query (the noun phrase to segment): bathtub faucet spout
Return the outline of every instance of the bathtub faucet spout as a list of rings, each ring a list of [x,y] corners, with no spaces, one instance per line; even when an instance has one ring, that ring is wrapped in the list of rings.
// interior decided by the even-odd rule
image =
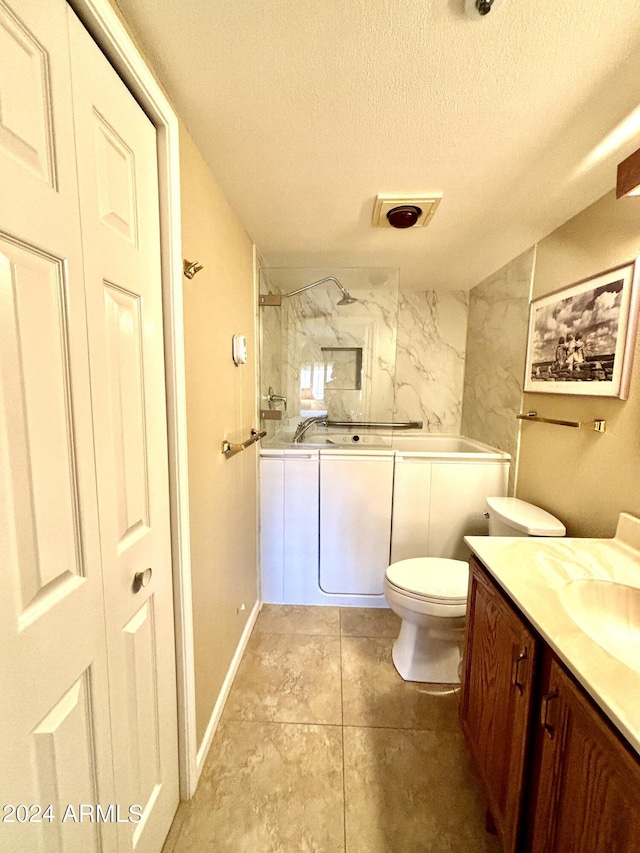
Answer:
[[[314,425],[321,426],[327,426],[327,420],[326,416],[313,416],[307,418],[298,424],[292,442],[297,443],[301,442],[304,436]]]

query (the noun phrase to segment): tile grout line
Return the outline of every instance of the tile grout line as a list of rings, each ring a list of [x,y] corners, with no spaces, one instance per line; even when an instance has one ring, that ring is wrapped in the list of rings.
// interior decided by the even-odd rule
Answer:
[[[448,716],[440,721],[440,716],[433,720],[429,719],[427,728],[420,727],[423,718],[412,719],[413,725],[407,728],[403,726],[384,724],[385,720],[380,720],[383,724],[372,725],[369,721],[367,713],[363,716],[358,714],[353,718],[359,720],[351,725],[346,724],[346,717],[344,703],[346,675],[344,671],[345,658],[351,665],[354,640],[356,647],[360,641],[387,640],[386,636],[376,636],[377,632],[369,627],[364,634],[346,634],[351,623],[351,614],[340,607],[339,614],[337,635],[339,639],[340,714],[335,716],[335,722],[306,722],[302,720],[270,719],[260,714],[257,718],[245,719],[235,714],[226,720],[232,727],[239,726],[247,726],[247,732],[255,727],[274,726],[271,731],[275,734],[276,730],[283,728],[325,729],[326,733],[319,742],[325,743],[325,738],[329,737],[329,730],[333,729],[334,733],[328,740],[336,743],[334,737],[339,735],[334,729],[340,725],[342,772],[343,802],[343,853],[347,853],[348,845],[347,810],[346,759],[346,729],[350,728],[350,788],[352,793],[360,791],[362,781],[358,772],[361,767],[362,758],[368,754],[366,744],[387,743],[387,735],[382,735],[380,740],[375,736],[369,737],[367,733],[371,731],[388,732],[396,732],[404,737],[416,735],[439,734],[443,736],[443,744],[449,744],[448,748],[457,748],[454,741],[449,740],[450,735],[455,737],[459,730],[448,729]],[[184,814],[177,832],[173,838],[170,845],[164,853],[177,853],[178,849],[183,850],[183,843],[190,847],[193,842],[189,834],[189,839],[182,841],[188,825],[187,814]],[[356,834],[360,831],[363,812],[357,796],[356,801],[349,807],[351,831]],[[306,637],[310,638],[323,636],[328,639],[333,635],[325,633],[326,629],[319,634],[311,633],[307,630],[302,632],[285,633],[267,631],[262,634],[274,636],[288,636],[292,639],[296,637]],[[360,676],[349,683],[349,694],[352,699],[360,686]],[[331,834],[335,842],[339,844],[335,830],[339,833],[339,828],[335,827]],[[245,710],[242,704],[239,704],[236,710],[242,714]],[[348,639],[346,656],[344,648],[344,638]],[[289,712],[284,715],[288,717],[290,712],[295,714],[295,709],[289,708]],[[311,833],[316,831],[311,827],[307,827]],[[196,834],[195,840],[200,839],[200,834]],[[354,710],[350,704],[350,714]],[[331,786],[337,796],[338,791]],[[393,739],[389,743],[396,743]],[[335,747],[331,746],[331,753]],[[440,729],[443,724],[446,728]],[[254,730],[259,732],[259,727]],[[258,685],[254,684],[253,689]]]
[[[270,724],[281,726],[302,726],[310,728],[324,727],[337,729],[342,727],[341,723],[337,722],[328,722],[324,721],[316,722],[312,722],[296,720],[288,720],[264,718],[256,718],[250,719],[238,717],[230,717],[226,719],[226,723],[238,723],[263,725]]]

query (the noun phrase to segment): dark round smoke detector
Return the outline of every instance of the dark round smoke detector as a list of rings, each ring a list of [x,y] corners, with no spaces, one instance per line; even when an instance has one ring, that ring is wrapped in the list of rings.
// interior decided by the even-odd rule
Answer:
[[[395,228],[403,229],[411,227],[415,225],[422,214],[422,208],[411,205],[401,205],[390,209],[386,215],[390,225]]]

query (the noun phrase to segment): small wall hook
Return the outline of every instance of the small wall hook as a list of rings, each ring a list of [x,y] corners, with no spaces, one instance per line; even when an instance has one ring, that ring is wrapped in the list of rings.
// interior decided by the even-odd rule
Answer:
[[[186,277],[191,280],[195,275],[198,272],[204,268],[200,265],[198,261],[191,262],[184,258],[183,263],[183,272]]]

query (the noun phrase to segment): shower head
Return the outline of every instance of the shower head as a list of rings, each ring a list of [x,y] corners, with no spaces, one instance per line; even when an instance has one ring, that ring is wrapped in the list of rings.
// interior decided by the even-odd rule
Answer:
[[[341,298],[336,305],[341,306],[357,303],[358,299],[352,296],[336,278],[330,278],[339,288],[343,295],[342,300]]]
[[[292,296],[329,281],[334,283],[340,290],[343,295],[342,299],[340,299],[336,305],[341,306],[352,304],[358,302],[357,298],[351,296],[341,283],[334,276],[329,276],[304,286],[288,293],[283,294],[283,298]]]
[[[352,296],[346,291],[344,297],[338,301],[337,305],[340,306],[352,304],[358,302],[358,299]]]

